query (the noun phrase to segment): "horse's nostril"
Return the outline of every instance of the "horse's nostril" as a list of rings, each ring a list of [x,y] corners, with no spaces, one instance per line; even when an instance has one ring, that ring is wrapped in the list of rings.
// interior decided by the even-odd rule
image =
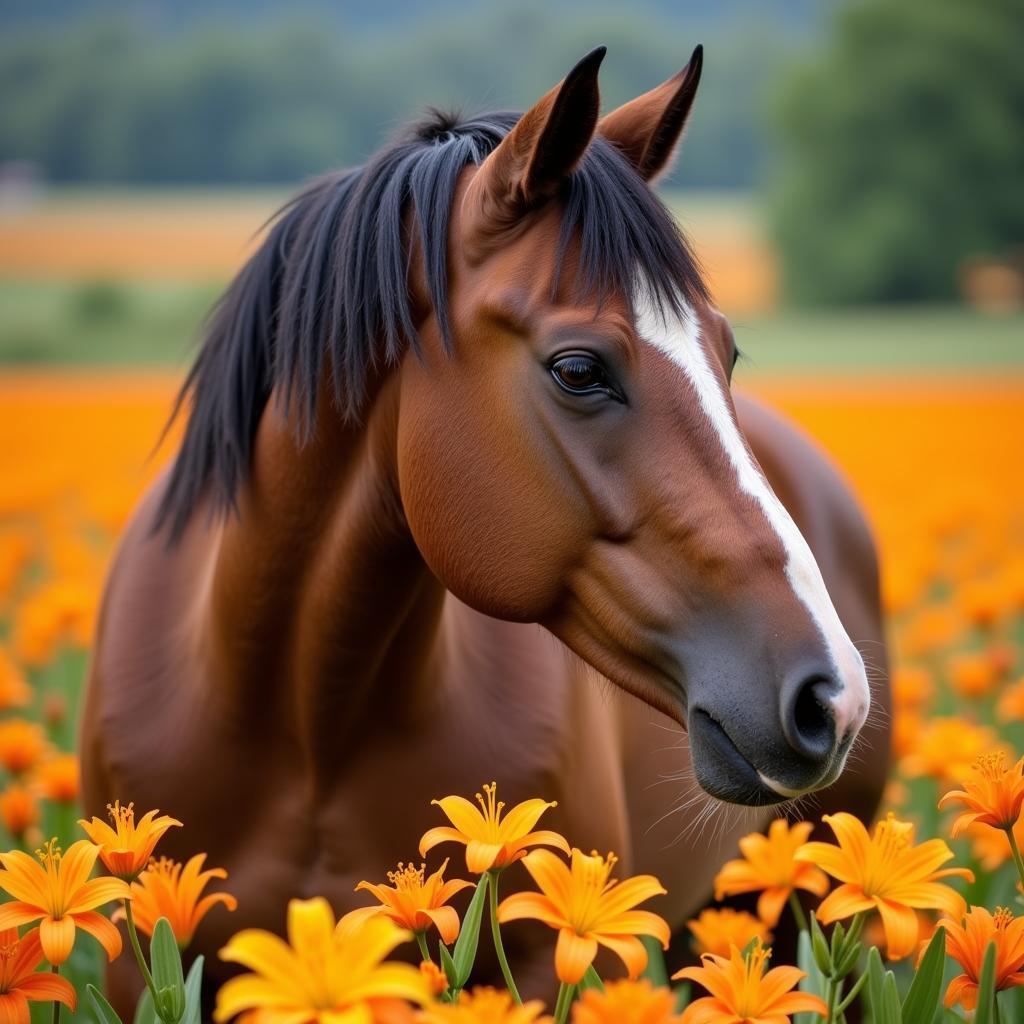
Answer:
[[[783,730],[789,743],[799,755],[813,761],[824,761],[831,755],[835,741],[835,722],[830,703],[836,687],[828,675],[816,674],[805,678],[790,689],[790,694],[784,695],[783,720]]]

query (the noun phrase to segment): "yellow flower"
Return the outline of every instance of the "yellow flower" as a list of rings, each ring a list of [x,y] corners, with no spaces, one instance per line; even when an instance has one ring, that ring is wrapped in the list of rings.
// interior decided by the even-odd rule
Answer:
[[[701,966],[685,968],[673,976],[673,980],[686,979],[703,986],[712,995],[692,1001],[683,1013],[681,1024],[789,1024],[791,1014],[806,1012],[826,1015],[827,1008],[823,1000],[811,994],[791,991],[806,974],[794,967],[782,966],[766,971],[771,951],[758,944],[745,958],[734,946],[728,958],[706,954],[701,959]]]
[[[436,926],[443,941],[449,945],[457,939],[460,928],[458,914],[447,902],[457,893],[467,888],[473,888],[472,883],[461,880],[443,881],[443,875],[448,863],[447,858],[435,873],[425,878],[425,864],[417,868],[399,863],[397,871],[387,873],[391,886],[360,881],[355,890],[367,890],[381,902],[381,908],[365,908],[377,913],[383,913],[398,925],[414,932],[426,931],[432,924]]]
[[[769,928],[775,927],[789,895],[797,888],[821,897],[828,891],[829,883],[824,873],[812,864],[796,860],[794,855],[807,840],[813,828],[812,823],[802,822],[790,826],[785,819],[776,819],[769,827],[768,834],[751,833],[738,842],[744,858],[728,861],[715,878],[715,898],[719,900],[729,896],[761,891],[756,912]],[[740,949],[747,943],[736,943]]]
[[[0,854],[0,888],[13,897],[12,901],[0,904],[0,929],[13,928],[39,920],[40,939],[45,957],[54,967],[64,963],[70,954],[79,928],[95,937],[103,947],[112,962],[119,954],[122,946],[119,931],[96,908],[113,900],[131,898],[130,888],[122,880],[104,877],[88,880],[97,857],[98,849],[86,840],[75,842],[63,855],[52,839],[43,850],[37,851],[38,861],[18,850]]]
[[[189,945],[200,922],[215,905],[223,904],[229,912],[238,908],[235,897],[225,892],[215,892],[203,896],[203,891],[211,879],[225,879],[228,873],[222,868],[202,870],[206,855],[200,853],[193,856],[184,866],[165,857],[151,863],[131,885],[133,917],[139,929],[151,936],[160,917],[167,918],[179,946],[183,949]]]
[[[986,908],[975,906],[957,920],[943,920],[939,925],[946,930],[946,951],[965,969],[963,973],[952,979],[946,991],[944,1002],[948,1008],[957,1003],[970,1012],[977,1004],[978,984],[986,951],[991,941],[996,943],[995,981],[997,991],[1024,984],[1024,918],[1016,918],[1006,908],[998,908],[994,917]]]
[[[454,827],[442,826],[429,829],[420,840],[419,851],[421,856],[440,843],[454,841],[465,845],[467,870],[479,874],[492,869],[500,869],[524,857],[527,847],[542,845],[553,846],[568,854],[570,846],[562,836],[552,831],[531,831],[544,811],[558,804],[537,799],[527,800],[513,807],[502,820],[505,803],[496,800],[496,782],[483,786],[485,796],[476,794],[479,809],[463,797],[451,796],[431,802],[440,807]]]
[[[640,903],[666,891],[652,875],[640,875],[620,881],[608,880],[617,860],[611,853],[606,859],[595,853],[587,857],[579,849],[572,849],[570,867],[548,850],[534,850],[522,861],[541,891],[517,893],[506,898],[498,908],[498,920],[504,922],[526,918],[538,920],[559,931],[555,962],[557,976],[565,984],[578,984],[594,959],[599,943],[621,957],[631,978],[637,977],[647,964],[647,954],[637,935],[655,936],[667,950],[671,933],[665,920],[651,912],[633,909]]]
[[[37,968],[43,958],[38,929],[33,929],[19,940],[17,928],[0,930],[0,1019],[7,1024],[29,1024],[30,1018],[29,1002],[61,1002],[74,1012],[77,1004],[76,990],[70,981],[47,972],[38,972]]]
[[[470,993],[462,991],[457,1004],[433,1004],[417,1016],[417,1024],[550,1024],[552,1018],[540,1015],[544,1007],[540,1000],[529,1001],[520,1006],[514,1004],[510,993],[487,987],[477,987]]]
[[[822,817],[836,835],[838,845],[819,842],[806,843],[797,853],[797,858],[815,863],[842,883],[818,906],[817,917],[825,925],[863,911],[878,909],[886,935],[888,959],[897,960],[909,955],[917,945],[919,928],[914,909],[939,909],[954,917],[963,907],[963,897],[939,879],[957,876],[973,881],[973,875],[967,868],[938,869],[954,855],[944,841],[935,839],[913,846],[913,824],[896,820],[892,814],[877,824],[871,837],[860,820],[847,812]]]
[[[710,908],[702,911],[698,918],[689,921],[687,926],[694,936],[694,951],[699,955],[708,953],[727,957],[733,946],[743,950],[755,936],[765,945],[770,941],[769,929],[763,921],[748,912],[726,908]]]
[[[335,924],[334,912],[324,898],[288,902],[288,943],[264,929],[248,929],[236,934],[220,952],[220,959],[246,967],[252,972],[229,979],[218,991],[213,1020],[221,1024],[242,1013],[247,1024],[333,1024],[377,1021],[408,1002],[424,1005],[431,999],[428,984],[418,969],[408,964],[384,961],[386,956],[410,935],[384,916],[346,915]]]
[[[955,838],[970,825],[976,823],[1006,830],[1014,827],[1020,817],[1024,798],[1024,757],[1011,768],[1006,768],[1004,752],[979,757],[972,767],[972,776],[963,782],[964,789],[947,792],[938,803],[940,809],[954,802],[964,803],[969,809],[960,814],[951,827],[951,835]]]
[[[146,866],[158,841],[169,828],[182,825],[179,821],[168,816],[157,817],[158,811],[154,810],[147,812],[136,824],[132,802],[123,807],[118,800],[112,805],[108,805],[108,812],[114,827],[94,816],[90,821],[80,820],[79,824],[99,850],[100,858],[111,874],[126,881],[133,881]]]
[[[654,988],[646,978],[638,981],[622,980],[607,983],[603,991],[592,989],[585,990],[578,1001],[573,1005],[572,1024],[679,1024],[680,1018],[675,1012],[675,996],[671,990],[664,987]]]
[[[919,728],[910,750],[902,759],[900,766],[902,773],[912,778],[927,776],[939,780],[956,780],[966,773],[977,758],[993,748],[996,743],[996,736],[990,728],[976,725],[961,718],[949,717],[930,719]]]

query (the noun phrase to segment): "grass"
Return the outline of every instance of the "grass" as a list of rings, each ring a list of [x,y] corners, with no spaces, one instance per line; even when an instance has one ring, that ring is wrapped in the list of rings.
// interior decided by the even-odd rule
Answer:
[[[188,360],[205,315],[219,292],[218,284],[123,282],[32,282],[0,280],[0,365],[133,366],[183,366]],[[993,317],[954,306],[813,311],[791,310],[733,320],[737,341],[747,358],[739,372],[743,376],[774,372],[883,368],[990,369],[1024,367],[1024,315]]]

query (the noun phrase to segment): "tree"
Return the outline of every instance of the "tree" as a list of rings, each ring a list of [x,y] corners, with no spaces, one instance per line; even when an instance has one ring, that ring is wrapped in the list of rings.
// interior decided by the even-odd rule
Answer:
[[[1024,3],[1015,0],[861,0],[840,10],[829,49],[818,61],[795,70],[788,81],[779,106],[781,153],[772,208],[775,234],[781,250],[786,291],[797,300],[820,303],[941,299],[955,294],[957,268],[972,255],[1006,256],[1024,241]]]

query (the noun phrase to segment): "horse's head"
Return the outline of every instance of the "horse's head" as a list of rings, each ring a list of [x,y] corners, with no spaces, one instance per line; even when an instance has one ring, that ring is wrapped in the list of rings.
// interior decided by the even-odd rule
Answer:
[[[446,326],[432,306],[422,250],[413,250],[412,276],[419,316],[420,358],[407,357],[401,370],[398,450],[401,496],[415,541],[433,572],[461,600],[494,617],[540,622],[608,679],[687,725],[697,778],[711,794],[740,803],[769,803],[827,785],[836,778],[868,711],[869,694],[862,660],[839,621],[810,548],[769,485],[737,425],[729,385],[737,350],[727,320],[710,305],[682,239],[647,183],[668,165],[690,110],[700,72],[700,51],[675,78],[598,121],[597,69],[604,51],[595,51],[523,116],[482,162],[467,167],[458,179],[448,236]]]

